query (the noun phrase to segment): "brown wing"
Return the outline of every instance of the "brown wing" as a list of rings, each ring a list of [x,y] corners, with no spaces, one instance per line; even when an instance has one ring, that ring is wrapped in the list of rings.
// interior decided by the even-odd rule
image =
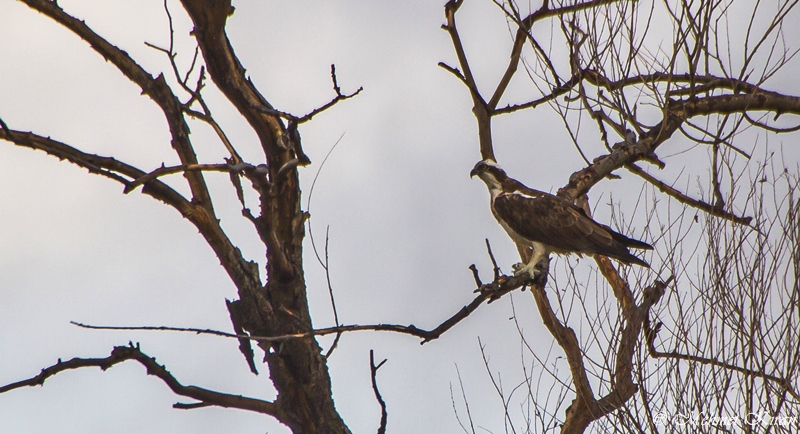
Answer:
[[[494,207],[498,217],[502,218],[510,228],[527,239],[545,244],[557,251],[590,254],[599,254],[612,257],[627,263],[634,263],[647,266],[645,262],[630,253],[619,237],[627,238],[593,221],[568,202],[555,196],[540,192],[531,192],[537,196],[514,193],[499,195],[494,201]]]

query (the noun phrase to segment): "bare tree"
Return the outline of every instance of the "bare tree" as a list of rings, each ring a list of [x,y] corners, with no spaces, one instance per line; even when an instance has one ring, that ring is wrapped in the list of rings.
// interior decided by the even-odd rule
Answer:
[[[465,85],[472,99],[481,159],[496,159],[491,121],[497,116],[550,108],[561,115],[574,149],[586,163],[557,193],[589,210],[587,194],[620,177],[614,172],[624,168],[645,183],[639,207],[614,210],[619,227],[636,218],[650,221],[646,231],[659,253],[652,272],[621,272],[606,257],[595,258],[600,273],[582,280],[569,263],[542,279],[503,275],[495,261],[491,283],[483,283],[475,265],[472,269],[478,293],[472,302],[431,330],[397,324],[343,325],[314,330],[309,309],[302,251],[307,214],[301,207],[298,171],[311,163],[303,150],[298,128],[334,105],[359,93],[360,89],[342,89],[331,65],[333,98],[305,114],[290,114],[274,106],[246,75],[226,33],[227,18],[234,12],[230,1],[181,0],[193,24],[197,51],[189,69],[178,67],[174,45],[150,46],[170,59],[170,78],[150,72],[53,0],[19,0],[85,40],[158,106],[167,122],[173,149],[181,164],[147,171],[111,156],[92,154],[44,135],[18,130],[0,120],[0,139],[58,157],[123,185],[126,192],[140,191],[173,208],[197,228],[238,290],[238,299],[227,304],[234,333],[209,330],[183,329],[234,337],[254,374],[258,369],[252,341],[261,349],[277,394],[274,400],[256,399],[185,384],[136,345],[116,346],[109,357],[69,359],[45,368],[39,375],[0,388],[0,393],[39,384],[62,371],[92,366],[104,369],[128,360],[139,362],[177,394],[195,400],[174,405],[182,409],[216,406],[268,414],[297,433],[350,433],[334,406],[327,358],[316,337],[358,330],[392,331],[414,336],[425,342],[438,338],[481,306],[529,285],[542,321],[566,359],[568,373],[550,369],[549,362],[527,346],[526,356],[534,369],[525,372],[522,432],[583,432],[591,425],[605,431],[658,432],[664,424],[664,408],[683,415],[699,408],[703,415],[752,414],[786,415],[797,409],[797,320],[798,220],[796,175],[773,172],[771,164],[752,162],[755,147],[742,146],[752,129],[771,134],[794,132],[778,116],[800,114],[800,98],[776,91],[769,85],[795,57],[784,28],[796,15],[795,2],[749,6],[730,1],[660,2],[605,0],[542,2],[527,9],[515,2],[495,2],[512,32],[509,62],[490,95],[480,88],[455,21],[464,0],[450,0],[445,6],[445,25],[455,50],[458,65],[440,64]],[[205,177],[209,171],[228,173],[244,217],[253,225],[266,252],[265,271],[244,256],[221,227]],[[670,159],[656,154],[672,146],[674,155],[685,151],[707,157],[709,198],[698,197],[652,175],[640,162],[668,171]],[[248,162],[214,117],[203,93],[208,78],[245,120],[258,139],[261,159]],[[199,163],[187,122],[190,117],[210,125],[228,154],[224,162]],[[520,69],[536,98],[521,102],[503,103]],[[704,213],[702,234],[709,250],[686,247],[694,210]],[[370,356],[372,387],[382,410],[381,433],[386,430],[386,405],[378,389],[376,374],[381,365]],[[507,392],[498,380],[494,385],[503,399],[507,431],[518,432]],[[183,194],[160,179],[177,172],[184,175],[189,194]],[[686,431],[718,428],[718,424],[684,424]],[[794,426],[777,425],[766,429],[791,431]],[[581,128],[585,122],[598,126],[596,130]],[[659,206],[663,194],[673,203]],[[750,17],[740,24],[742,9]],[[523,260],[531,253],[520,247]]]
[[[182,5],[194,23],[194,34],[199,51],[189,71],[180,71],[174,62],[173,47],[156,47],[171,58],[179,88],[173,90],[164,76],[149,73],[125,52],[96,33],[80,19],[73,16],[50,0],[33,0],[24,3],[75,33],[142,90],[162,111],[169,127],[172,147],[182,164],[148,172],[109,156],[90,154],[48,137],[16,130],[3,123],[0,138],[20,146],[40,150],[123,184],[128,192],[142,185],[143,192],[175,209],[198,229],[239,291],[239,299],[227,304],[235,332],[241,336],[240,348],[254,373],[257,368],[249,335],[264,336],[296,335],[311,331],[302,260],[302,243],[306,216],[301,209],[297,169],[310,163],[303,151],[297,127],[322,111],[358,92],[344,95],[337,84],[335,70],[331,70],[335,97],[307,115],[296,116],[276,110],[248,78],[226,35],[226,21],[234,10],[230,2],[184,1]],[[324,355],[314,337],[260,342],[278,398],[272,402],[218,392],[194,386],[184,386],[173,375],[134,345],[117,347],[105,358],[66,360],[48,368],[35,378],[2,387],[3,392],[23,386],[38,384],[61,371],[88,366],[108,367],[127,360],[134,360],[148,367],[148,372],[162,379],[175,393],[196,400],[181,407],[219,406],[254,411],[270,415],[297,432],[350,432],[334,408],[328,370]],[[221,228],[204,176],[205,171],[227,171],[241,203],[243,215],[252,222],[265,246],[267,254],[266,276],[262,279],[260,267],[244,257]],[[214,119],[201,92],[209,77],[256,133],[263,152],[262,164],[252,164],[244,161]],[[199,165],[186,120],[187,116],[199,119],[211,125],[230,154],[226,163]],[[183,172],[191,194],[185,196],[161,181],[160,175]],[[243,181],[250,183],[259,201],[252,205],[245,202]]]
[[[446,6],[447,25],[458,59],[458,67],[440,64],[463,82],[472,97],[482,158],[496,160],[491,123],[496,116],[545,107],[557,111],[586,167],[574,173],[557,195],[587,206],[587,193],[601,181],[621,178],[614,172],[624,168],[646,182],[638,201],[652,204],[649,209],[625,206],[629,213],[616,222],[624,227],[635,214],[645,213],[650,237],[656,242],[658,259],[652,273],[622,273],[604,257],[595,258],[603,279],[588,275],[583,283],[571,266],[550,275],[558,302],[551,304],[543,283],[531,288],[543,322],[565,355],[570,375],[558,372],[531,349],[528,353],[538,372],[525,372],[525,383],[521,385],[521,432],[582,432],[594,421],[604,421],[596,429],[613,432],[749,430],[790,432],[797,429],[798,389],[797,321],[795,311],[797,292],[797,175],[773,170],[783,164],[795,171],[796,159],[775,163],[770,156],[760,161],[752,156],[760,149],[751,143],[756,134],[790,133],[798,130],[778,117],[800,113],[800,98],[770,89],[769,83],[788,66],[797,52],[786,33],[787,24],[797,17],[796,2],[787,1],[769,5],[727,1],[662,2],[591,1],[545,2],[535,5],[495,1],[509,23],[513,41],[505,73],[488,93],[478,86],[455,20],[463,2],[452,0]],[[707,156],[709,198],[697,197],[676,186]],[[521,66],[539,98],[502,105],[510,85]],[[663,170],[671,159],[658,157],[661,152],[673,155],[691,152],[695,161],[691,165],[672,157],[680,170],[674,181],[661,181],[639,163]],[[497,388],[506,410],[507,432],[518,432],[509,414],[510,393]],[[539,390],[542,375],[552,377],[547,394]],[[661,200],[656,190],[674,202],[668,206],[656,206]],[[595,123],[597,130],[588,132],[582,125]],[[585,144],[602,143],[605,151]],[[520,247],[523,258],[530,254]]]

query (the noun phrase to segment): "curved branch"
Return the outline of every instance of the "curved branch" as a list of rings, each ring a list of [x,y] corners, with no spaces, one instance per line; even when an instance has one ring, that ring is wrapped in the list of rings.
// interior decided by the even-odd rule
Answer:
[[[750,93],[761,91],[759,87],[747,82],[733,78],[712,76],[714,75],[675,74],[660,72],[649,74],[642,74],[613,81],[608,80],[598,73],[594,75],[599,78],[597,85],[604,87],[611,91],[616,91],[628,86],[644,84],[660,83],[686,83],[691,84],[697,93],[715,89],[727,89],[737,93],[741,92]],[[671,90],[670,93],[674,95],[679,91]],[[705,86],[701,88],[694,84],[701,84]]]
[[[86,153],[64,143],[29,132],[18,131],[0,127],[0,140],[6,140],[20,146],[43,151],[62,160],[66,160],[81,167],[88,169],[90,173],[101,175],[118,182],[128,187],[135,180],[147,174],[142,170],[113,158]],[[160,181],[152,180],[145,187],[142,192],[151,196],[171,206],[177,210],[184,216],[190,215],[192,211],[192,206],[188,200],[172,188]]]
[[[149,96],[163,111],[170,129],[172,139],[171,143],[177,154],[182,164],[196,164],[197,160],[194,150],[189,140],[189,129],[183,117],[182,107],[176,96],[172,92],[162,74],[155,78],[145,70],[124,51],[112,44],[96,33],[82,21],[66,13],[56,2],[47,0],[20,0],[30,7],[49,17],[66,28],[85,41],[98,53],[111,63],[131,81],[136,84],[142,89],[142,93]],[[194,200],[202,205],[209,212],[213,212],[208,191],[201,173],[196,172],[186,174]]]
[[[768,91],[759,91],[755,93],[714,96],[668,101],[664,109],[664,118],[656,125],[645,132],[637,142],[624,144],[616,148],[609,154],[596,158],[594,163],[571,175],[569,183],[558,191],[559,196],[572,200],[587,192],[591,187],[617,169],[653,154],[658,147],[672,136],[687,119],[697,116],[704,116],[712,114],[726,114],[743,113],[749,111],[772,111],[778,114],[788,113],[800,115],[800,97],[790,96]]]
[[[174,208],[197,227],[217,254],[226,270],[237,285],[253,288],[261,286],[257,264],[244,260],[240,250],[235,248],[215,220],[208,219],[208,214],[201,211],[186,198],[166,184],[156,179],[144,181],[142,192]],[[4,122],[0,122],[0,140],[6,140],[20,146],[43,151],[62,160],[66,160],[90,171],[121,183],[126,186],[147,175],[144,171],[113,158],[86,153],[64,143],[29,132],[11,130]],[[269,304],[262,303],[265,308]]]
[[[154,78],[131,58],[126,52],[111,44],[88,27],[84,22],[69,15],[55,1],[41,0],[21,0],[30,7],[51,18],[90,44],[93,49],[114,65],[130,80],[140,86],[143,92],[159,105],[166,118],[172,138],[171,143],[182,164],[198,164],[189,136],[189,129],[183,116],[183,107],[171,90],[162,75]],[[202,173],[197,170],[185,173],[192,193],[192,202],[188,201],[172,189],[159,181],[148,183],[142,191],[180,210],[181,214],[195,225],[219,258],[231,278],[238,287],[259,288],[261,284],[257,265],[244,259],[240,251],[234,247],[220,226],[215,214]],[[118,162],[112,158],[92,156],[65,145],[48,141],[38,148],[57,156],[60,152],[68,151],[65,157],[74,163],[91,169],[97,158],[104,159],[103,163],[113,167],[122,167],[120,172],[134,179],[141,177],[146,173]],[[46,146],[55,145],[54,152],[47,151]]]
[[[744,117],[750,124],[768,131],[780,134],[781,133],[789,133],[793,132],[800,131],[800,125],[792,127],[781,128],[779,127],[774,127],[751,118],[747,113],[744,113]]]
[[[680,202],[703,211],[707,213],[742,225],[749,226],[753,217],[741,217],[705,202],[690,197],[654,177],[636,165],[632,163],[624,166],[631,172],[641,177],[667,195],[674,198]]]
[[[162,110],[166,118],[171,134],[171,144],[183,165],[198,164],[195,153],[189,138],[189,129],[183,115],[183,107],[168,85],[163,75],[154,78],[131,58],[126,52],[111,44],[92,30],[82,21],[66,13],[56,2],[47,0],[21,0],[26,4],[62,25],[90,44],[93,49],[114,65],[130,80],[138,85]],[[187,171],[185,175],[192,193],[192,201],[182,208],[177,207],[183,202],[174,201],[170,204],[181,210],[182,214],[194,224],[214,251],[229,275],[238,288],[261,288],[258,266],[252,262],[245,260],[240,250],[235,248],[220,226],[212,205],[206,184],[201,171]],[[190,12],[210,15],[213,8],[222,8],[225,18],[231,7],[223,2],[217,2],[212,6],[204,1]],[[198,33],[207,34],[196,29],[195,33],[202,48],[204,40],[199,37]],[[146,173],[140,171],[130,178],[138,178]],[[168,188],[163,183],[153,182],[159,188]],[[211,73],[211,66],[216,64],[206,59]],[[220,31],[224,34],[224,19]],[[261,304],[266,308],[270,305],[265,302]],[[216,32],[211,38],[219,38]],[[222,54],[231,50],[220,50]],[[227,37],[221,39],[227,44]]]
[[[193,408],[201,406],[216,406],[228,408],[235,408],[275,416],[277,415],[277,409],[274,403],[258,399],[218,392],[194,386],[184,386],[162,365],[158,364],[155,359],[141,352],[138,345],[129,344],[129,346],[118,346],[113,349],[110,356],[105,358],[74,358],[67,361],[59,361],[54,365],[42,369],[41,373],[28,379],[0,387],[0,393],[4,393],[18,388],[41,385],[49,378],[59,373],[69,370],[87,367],[98,367],[104,371],[115,365],[128,360],[134,360],[145,366],[148,375],[152,375],[162,380],[175,394],[195,399],[201,402],[196,404],[175,404],[180,408]]]

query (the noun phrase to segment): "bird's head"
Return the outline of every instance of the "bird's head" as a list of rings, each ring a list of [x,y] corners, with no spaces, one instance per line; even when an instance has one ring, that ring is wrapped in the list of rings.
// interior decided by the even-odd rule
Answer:
[[[471,177],[477,176],[486,183],[490,190],[495,189],[501,189],[502,183],[508,178],[505,172],[495,161],[487,159],[478,162],[470,172]]]

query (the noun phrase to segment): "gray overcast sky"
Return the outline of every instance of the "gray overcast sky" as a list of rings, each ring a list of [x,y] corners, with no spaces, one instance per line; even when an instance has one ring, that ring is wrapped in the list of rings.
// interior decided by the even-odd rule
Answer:
[[[345,134],[318,177],[310,207],[312,228],[319,242],[330,226],[330,267],[340,320],[345,323],[400,323],[432,328],[472,300],[474,283],[467,266],[475,262],[487,279],[491,272],[483,241],[488,237],[504,270],[516,261],[516,250],[490,214],[485,186],[467,175],[479,157],[475,123],[467,90],[437,62],[456,63],[449,37],[441,28],[444,2],[307,1],[238,1],[227,31],[239,57],[262,92],[278,109],[302,115],[332,98],[329,69],[334,62],[343,92],[365,87],[362,94],[331,109],[300,129],[305,149],[315,164],[301,171],[305,206],[310,186],[322,160],[340,136]],[[181,334],[89,331],[70,326],[69,321],[116,325],[168,325],[231,330],[224,300],[236,297],[235,289],[195,229],[174,211],[136,192],[122,196],[120,185],[40,153],[3,143],[0,153],[0,384],[30,377],[59,358],[107,356],[114,345],[137,342],[184,383],[267,399],[274,396],[265,366],[258,377],[251,376],[234,340]],[[91,152],[113,156],[147,170],[176,163],[162,116],[156,106],[83,42],[47,18],[12,0],[0,0],[0,116],[11,128],[34,131]],[[389,432],[460,432],[451,404],[451,384],[460,403],[457,370],[461,373],[475,423],[493,432],[503,432],[502,410],[481,360],[478,336],[485,346],[493,369],[511,389],[522,379],[519,342],[508,297],[483,308],[439,340],[423,346],[408,336],[357,332],[343,337],[330,362],[337,407],[354,433],[375,432],[380,413],[370,388],[368,349],[389,360],[377,377],[389,410]],[[103,373],[93,368],[62,374],[40,387],[0,394],[0,433],[215,432],[272,433],[289,432],[268,417],[227,409],[172,410],[176,396],[130,361]],[[567,141],[560,119],[549,110],[497,120],[495,144],[499,160],[512,175],[541,190],[558,189],[583,162]],[[134,57],[153,74],[170,71],[163,55],[145,47],[144,42],[167,46],[167,21],[160,0],[116,1],[60,0],[58,4]],[[460,30],[480,83],[489,88],[501,75],[511,42],[502,15],[489,0],[468,1],[459,13]],[[242,216],[226,175],[208,174],[224,228],[248,256],[263,265],[263,249],[250,224]],[[206,95],[218,119],[246,159],[260,161],[255,135],[211,86]],[[315,327],[334,325],[323,273],[306,242],[306,270]],[[522,325],[530,336],[539,336],[542,353],[552,350],[530,296],[518,293],[513,298]],[[202,162],[221,162],[226,151],[206,126],[192,122],[194,142]],[[193,51],[189,20],[172,0],[180,65],[188,65]],[[512,94],[515,103],[534,94]],[[168,182],[183,189],[179,175]]]

